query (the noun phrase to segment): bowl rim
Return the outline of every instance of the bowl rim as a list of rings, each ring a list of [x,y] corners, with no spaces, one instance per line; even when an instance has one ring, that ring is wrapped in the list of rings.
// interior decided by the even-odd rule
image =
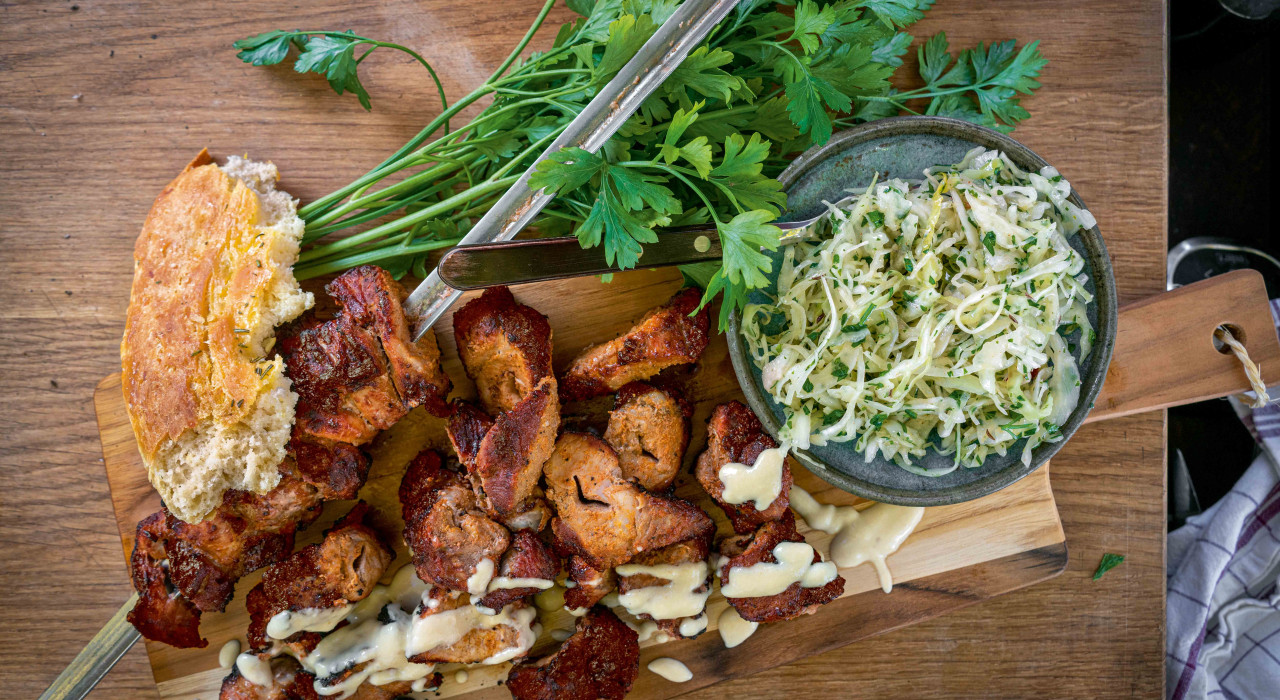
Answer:
[[[1097,224],[1079,233],[1089,253],[1098,322],[1089,370],[1081,379],[1081,393],[1076,408],[1060,428],[1062,439],[1053,443],[1043,443],[1034,450],[1029,465],[1019,461],[966,484],[931,492],[911,492],[891,488],[847,474],[827,465],[810,450],[792,447],[791,455],[822,480],[855,495],[879,502],[910,506],[935,506],[959,503],[986,496],[1019,481],[1044,465],[1069,441],[1086,418],[1102,386],[1111,361],[1117,329],[1117,297],[1113,266]],[[1023,169],[1036,171],[1050,164],[1038,154],[1006,134],[962,120],[933,116],[900,116],[873,121],[834,134],[826,143],[809,148],[777,177],[787,191],[818,163],[848,146],[878,138],[908,135],[938,135],[970,141],[976,146],[1001,150]],[[743,343],[740,309],[734,308],[728,318],[728,348],[735,375],[750,407],[770,435],[777,439],[781,426],[751,374],[752,363]],[[1088,208],[1073,187],[1068,199],[1080,208]]]

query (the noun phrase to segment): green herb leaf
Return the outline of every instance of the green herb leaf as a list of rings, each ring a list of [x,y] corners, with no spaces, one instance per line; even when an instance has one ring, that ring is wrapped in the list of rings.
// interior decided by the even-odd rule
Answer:
[[[994,255],[995,246],[997,241],[995,233],[992,231],[986,231],[982,238],[982,242],[989,254]]]
[[[1125,555],[1110,553],[1104,553],[1091,580],[1097,581],[1106,573],[1117,566],[1125,560]]]
[[[904,27],[923,18],[924,12],[931,8],[934,0],[863,0],[857,4],[870,10],[882,22],[890,29]]]
[[[274,30],[254,36],[234,41],[233,47],[239,49],[237,57],[246,63],[257,66],[278,64],[285,59],[293,43],[294,33],[281,30]]]
[[[746,287],[757,288],[767,285],[767,275],[772,269],[772,260],[760,250],[777,250],[781,230],[769,223],[774,216],[771,212],[763,210],[753,210],[738,215],[728,222],[718,226],[723,255],[723,265],[726,279],[733,284],[743,283]]]

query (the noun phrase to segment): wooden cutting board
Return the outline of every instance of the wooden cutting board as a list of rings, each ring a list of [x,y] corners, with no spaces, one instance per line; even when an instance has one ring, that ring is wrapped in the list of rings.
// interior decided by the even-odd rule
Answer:
[[[977,501],[927,510],[917,530],[888,562],[897,582],[891,595],[883,594],[870,564],[840,571],[847,580],[845,597],[802,619],[765,626],[738,648],[725,650],[713,623],[726,604],[717,591],[707,604],[712,627],[698,639],[647,645],[641,652],[641,671],[630,698],[667,698],[728,678],[747,675],[906,625],[1056,576],[1066,567],[1068,550],[1045,468],[1014,485]],[[559,281],[515,288],[517,299],[548,315],[552,328],[557,372],[582,348],[622,333],[643,311],[666,300],[681,285],[678,272],[666,270],[619,273],[609,285],[592,278]],[[124,408],[118,373],[107,378],[96,388],[95,401],[109,483],[125,557],[132,551],[135,523],[160,507],[159,497],[149,485]],[[244,577],[225,613],[204,615],[201,631],[210,642],[205,649],[181,650],[146,641],[161,698],[215,698],[226,671],[218,667],[219,650],[228,639],[243,639],[248,619],[243,606],[244,594],[260,579],[260,573]],[[432,446],[449,453],[442,422],[417,410],[372,444],[373,466],[361,497],[376,507],[389,533],[401,531],[397,488],[405,465],[422,448]],[[705,443],[705,422],[715,404],[742,397],[731,368],[724,336],[716,334],[697,367],[680,373],[690,399],[695,402],[694,431],[677,494],[697,503],[716,518],[722,533],[729,531],[721,511],[710,502],[691,476],[691,466]],[[458,685],[447,668],[440,696],[508,697],[496,683],[506,675],[506,666],[470,670],[466,684]],[[437,325],[445,366],[464,397],[474,392],[457,358],[448,315]],[[826,484],[793,462],[795,481],[825,503],[849,504],[859,499]],[[693,681],[673,684],[644,669],[648,661],[661,655],[682,660],[694,673]],[[351,503],[328,503],[321,520],[298,537],[300,546],[318,540],[322,530],[348,509]],[[541,649],[550,645],[549,629],[572,627],[572,619],[564,611],[544,617]],[[807,531],[808,540],[824,551],[830,535]],[[408,560],[402,544],[391,571]],[[608,410],[606,399],[597,408]]]

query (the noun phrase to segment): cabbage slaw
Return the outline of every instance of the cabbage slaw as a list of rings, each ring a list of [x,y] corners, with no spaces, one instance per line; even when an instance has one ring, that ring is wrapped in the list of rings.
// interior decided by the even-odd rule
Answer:
[[[868,462],[878,454],[915,473],[937,477],[961,466],[978,467],[990,454],[1004,455],[1023,439],[1021,459],[1027,464],[1036,445],[1061,440],[1059,427],[1076,407],[1081,382],[1071,351],[1078,341],[1082,358],[1089,354],[1094,336],[1085,308],[1090,301],[1083,259],[1070,245],[1067,237],[1096,224],[1091,214],[1069,202],[1070,184],[1051,167],[1024,173],[1003,154],[978,147],[955,165],[926,168],[922,182],[874,181],[845,208],[832,208],[801,241],[785,249],[774,303],[747,305],[741,329],[767,391],[787,410],[780,440],[800,448],[854,440]],[[912,463],[931,448],[954,459],[949,469],[930,469]]]

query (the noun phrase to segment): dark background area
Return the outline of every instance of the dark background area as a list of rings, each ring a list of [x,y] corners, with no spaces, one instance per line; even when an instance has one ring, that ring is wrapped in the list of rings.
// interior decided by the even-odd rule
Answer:
[[[1274,234],[1276,227],[1275,203],[1280,199],[1280,168],[1275,160],[1274,107],[1278,12],[1263,20],[1247,20],[1228,13],[1217,0],[1176,0],[1170,4],[1169,121],[1170,126],[1169,245],[1171,249],[1181,241],[1198,236],[1225,237],[1280,258],[1280,247]],[[1249,465],[1255,453],[1255,443],[1224,399],[1169,410],[1169,465],[1175,465],[1175,448],[1184,456],[1201,506],[1206,508],[1226,493]],[[1271,278],[1267,280],[1272,299],[1280,295]]]

